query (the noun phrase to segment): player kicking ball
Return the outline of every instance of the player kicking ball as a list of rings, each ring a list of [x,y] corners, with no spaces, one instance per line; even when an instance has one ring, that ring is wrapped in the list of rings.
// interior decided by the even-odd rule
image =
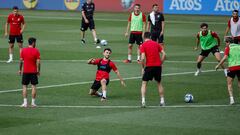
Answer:
[[[109,74],[111,71],[112,69],[116,74],[119,79],[120,79],[121,83],[124,87],[126,86],[125,83],[122,78],[119,71],[118,70],[114,62],[113,62],[109,59],[112,52],[110,48],[105,48],[103,52],[103,58],[100,58],[96,59],[92,58],[88,60],[88,64],[97,65],[97,68],[96,77],[93,84],[92,84],[91,88],[89,92],[90,95],[95,95],[101,97],[101,101],[105,101],[107,97],[107,85],[108,85],[110,80],[109,79]],[[102,88],[102,93],[98,92],[98,91],[101,86]]]

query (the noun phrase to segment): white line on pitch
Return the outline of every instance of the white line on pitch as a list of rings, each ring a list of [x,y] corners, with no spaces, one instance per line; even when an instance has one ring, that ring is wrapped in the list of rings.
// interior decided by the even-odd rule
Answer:
[[[93,82],[94,81],[87,81],[85,82],[77,82],[73,83],[59,84],[55,85],[41,86],[37,87],[37,89],[53,88],[59,87],[70,86],[78,85],[89,84]],[[161,76],[168,76],[183,75],[191,74],[195,73],[195,71],[193,72],[186,72],[174,73],[170,73],[164,74]],[[7,93],[20,91],[23,89],[15,89],[11,90],[1,90],[0,93]],[[140,76],[136,76],[138,77],[134,77],[124,78],[124,80],[130,80],[139,79],[142,77]],[[217,70],[204,70],[206,71],[201,71],[204,72],[213,72]],[[112,79],[111,81],[113,82],[114,81],[119,81],[119,79]]]
[[[129,109],[134,108],[132,109],[136,108],[140,108],[140,106],[85,106],[69,105],[70,106],[64,105],[40,105],[36,107],[39,108],[83,108],[100,109],[126,109],[131,108]],[[240,107],[240,105],[172,105],[168,106],[162,106],[164,107],[158,106],[147,106],[147,108],[211,108],[216,107],[214,108],[219,107]],[[20,107],[20,105],[12,105],[4,104],[0,104],[0,107]]]

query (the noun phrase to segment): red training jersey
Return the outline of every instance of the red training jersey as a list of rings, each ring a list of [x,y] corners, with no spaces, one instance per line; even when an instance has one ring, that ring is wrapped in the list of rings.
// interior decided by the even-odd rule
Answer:
[[[146,22],[146,17],[144,13],[142,13],[142,21],[145,22]],[[136,31],[131,31],[132,34],[142,34],[142,32]],[[132,13],[131,13],[128,19],[129,22],[131,22],[132,18]],[[140,14],[137,14],[133,13],[137,16]]]
[[[21,35],[20,30],[21,32],[21,25],[25,23],[24,21],[24,17],[23,16],[19,14],[16,15],[12,14],[11,14],[8,16],[7,23],[11,24],[10,25],[10,31],[9,35]]]
[[[27,48],[23,48],[21,52],[20,57],[23,61],[23,73],[37,73],[37,67],[36,62],[39,58],[40,60],[40,53],[38,49],[36,48],[29,47]]]
[[[160,53],[162,50],[162,49],[161,45],[154,41],[150,40],[146,41],[140,46],[140,51],[141,53],[145,53],[146,61],[146,65],[147,67],[160,66],[162,65],[162,62],[160,57]]]
[[[229,70],[232,71],[240,70],[240,66],[232,66],[234,67],[229,67]],[[228,45],[225,49],[224,55],[227,55],[228,57],[230,49]]]
[[[97,70],[96,75],[96,79],[94,80],[99,81],[101,81],[103,79],[109,79],[109,73],[105,71]],[[102,65],[104,65],[108,63],[108,61],[106,61],[103,59],[97,59],[91,64],[98,65],[100,61]],[[117,71],[117,68],[114,62],[110,61],[109,64],[110,68],[114,71]]]

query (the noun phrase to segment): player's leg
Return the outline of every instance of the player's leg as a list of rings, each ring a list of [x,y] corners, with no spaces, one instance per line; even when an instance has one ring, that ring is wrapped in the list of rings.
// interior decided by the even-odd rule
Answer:
[[[9,35],[9,49],[8,47],[9,54],[9,58],[7,62],[8,63],[12,62],[13,60],[13,51],[15,40],[15,36],[13,36]]]
[[[20,55],[23,45],[23,39],[22,35],[20,35],[16,37],[19,48],[19,53]]]
[[[80,31],[81,35],[81,43],[84,44],[86,43],[85,38],[85,32],[88,28],[88,23],[87,25],[83,19],[82,18],[81,29],[80,27],[81,33]]]
[[[164,93],[164,89],[161,83],[162,82],[157,82],[157,85],[160,99],[160,106],[165,106]]]
[[[132,61],[132,51],[133,45],[135,42],[134,34],[131,33],[129,37],[128,51],[128,58],[125,60],[122,61],[125,63],[131,63]]]
[[[101,86],[101,85],[100,81],[97,81],[95,80],[90,89],[89,94],[89,95],[94,96],[102,97],[102,93],[98,92],[98,90]]]
[[[107,80],[105,79],[103,79],[99,82],[101,83],[102,91],[102,96],[101,101],[105,101],[107,97]]]
[[[22,103],[21,107],[27,107],[28,106],[27,99],[27,87],[30,81],[28,74],[23,74],[22,77],[22,84],[23,92],[22,90],[23,104]]]
[[[141,34],[137,34],[139,35],[136,35],[136,42],[138,46],[137,51],[137,62],[140,63],[141,63],[140,60],[141,60],[140,53],[140,46],[143,42],[143,39]]]
[[[32,90],[32,100],[31,105],[32,107],[36,107],[36,103],[35,103],[37,91],[36,86],[38,83],[38,78],[37,74],[31,74],[31,78]]]
[[[93,37],[95,44],[99,44],[100,43],[100,39],[97,38],[96,29],[95,28],[95,24],[93,19],[89,20],[89,27],[92,32]]]
[[[220,62],[221,60],[221,55],[219,51],[217,52],[215,52],[214,55],[217,61]],[[224,71],[224,74],[227,78],[227,70],[223,64],[221,66]]]
[[[165,46],[163,41],[164,39],[164,35],[160,35],[158,39],[158,43],[161,45],[164,50],[165,48]]]
[[[165,106],[164,93],[164,89],[161,83],[162,69],[162,67],[154,67],[153,70],[153,74],[154,78],[157,83],[158,93],[159,91],[160,102],[160,106]]]
[[[201,71],[202,63],[202,62],[206,57],[207,56],[199,55],[197,59],[197,70],[194,75],[197,76],[198,76]]]
[[[228,73],[227,81],[228,91],[230,99],[230,105],[232,105],[236,102],[234,102],[233,91],[232,85],[233,81],[234,78],[230,77]]]
[[[142,81],[141,90],[141,97],[142,99],[141,103],[142,107],[146,107],[145,94],[146,96],[147,84],[149,82],[145,81]]]

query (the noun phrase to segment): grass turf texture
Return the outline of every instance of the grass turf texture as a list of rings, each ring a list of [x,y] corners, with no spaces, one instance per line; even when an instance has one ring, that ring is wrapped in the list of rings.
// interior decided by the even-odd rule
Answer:
[[[86,60],[92,57],[102,57],[101,53],[103,49],[96,49],[90,32],[88,31],[86,37],[87,45],[80,45],[80,12],[32,11],[22,11],[25,16],[27,26],[24,35],[25,47],[27,44],[27,37],[33,36],[37,38],[37,47],[41,50],[42,68],[39,87],[76,83],[75,85],[38,89],[37,105],[42,106],[64,106],[60,108],[46,107],[41,107],[33,109],[25,109],[17,107],[5,106],[0,106],[0,135],[37,134],[55,134],[62,135],[69,134],[74,135],[85,134],[104,134],[108,135],[121,134],[158,134],[171,135],[180,134],[229,135],[227,134],[237,135],[240,133],[239,126],[240,119],[239,114],[240,108],[238,104],[234,106],[210,107],[153,108],[142,109],[135,106],[140,106],[140,87],[141,81],[139,78],[135,79],[126,80],[127,86],[126,88],[121,87],[119,81],[111,81],[108,90],[108,94],[109,100],[105,103],[101,103],[99,98],[91,97],[87,95],[91,83],[95,76],[96,67],[89,65],[82,61],[68,61],[71,60]],[[183,98],[186,93],[193,93],[195,102],[189,105],[227,105],[229,102],[225,78],[222,71],[203,73],[199,77],[194,77],[192,73],[186,73],[184,72],[194,72],[196,67],[194,62],[199,52],[192,51],[195,44],[195,36],[199,29],[200,22],[205,22],[209,23],[209,28],[217,32],[222,38],[228,17],[222,16],[200,16],[178,15],[165,15],[166,21],[165,41],[168,61],[164,62],[163,73],[163,85],[165,89],[165,97],[167,106],[190,106],[184,103]],[[114,51],[110,59],[117,60],[122,60],[126,58],[127,52],[127,44],[128,40],[123,35],[125,31],[127,22],[128,14],[124,13],[95,13],[97,31],[99,39],[105,39],[109,42],[108,46]],[[0,104],[3,105],[20,105],[22,102],[21,91],[5,93],[1,93],[1,91],[10,90],[21,89],[20,80],[20,76],[17,76],[18,66],[18,62],[8,64],[0,61]],[[124,78],[140,77],[140,67],[137,63],[128,64],[124,64],[120,62],[115,62]],[[149,106],[158,106],[159,100],[155,84],[150,82],[148,86],[148,91],[146,99]],[[1,37],[0,44],[0,60],[7,60],[8,56],[7,49],[8,45],[7,40]],[[133,106],[129,108],[84,108],[84,106]],[[9,10],[1,10],[0,25],[4,25]],[[203,63],[203,70],[213,70],[216,63]],[[240,103],[239,94],[235,81],[234,86],[234,93],[236,98],[236,102]],[[14,60],[19,60],[17,45],[15,45]],[[208,62],[213,62],[216,60],[211,56],[205,60]],[[116,75],[111,72],[111,78],[115,79]],[[174,73],[185,73],[179,76]],[[134,50],[134,59],[136,59],[136,54]],[[1,30],[0,35],[3,35],[3,30]],[[225,47],[222,43],[221,50]],[[77,84],[82,82],[87,82],[84,84]]]

